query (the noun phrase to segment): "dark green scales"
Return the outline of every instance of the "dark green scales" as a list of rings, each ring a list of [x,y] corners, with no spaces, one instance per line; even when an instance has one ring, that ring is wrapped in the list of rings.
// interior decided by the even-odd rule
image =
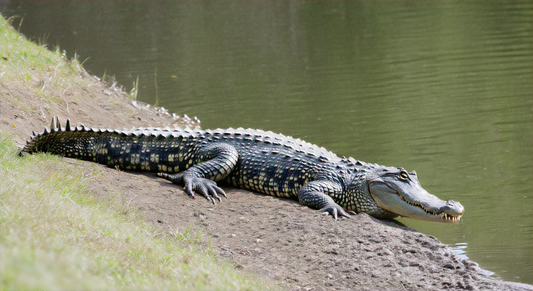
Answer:
[[[55,116],[50,127],[40,134],[34,134],[20,153],[47,152],[58,155],[90,161],[126,170],[157,172],[159,176],[184,186],[187,193],[192,196],[198,193],[214,203],[215,199],[221,200],[219,195],[226,196],[223,190],[217,186],[216,181],[223,181],[233,186],[279,197],[297,198],[301,204],[328,212],[334,216],[349,216],[346,211],[365,212],[378,218],[388,218],[403,216],[433,221],[456,222],[460,220],[464,210],[461,204],[452,200],[443,201],[422,188],[414,171],[409,173],[402,168],[388,167],[367,163],[349,158],[342,158],[325,149],[301,140],[270,132],[251,129],[218,129],[214,130],[184,129],[136,128],[129,130],[96,129],[83,126],[71,127],[69,120],[63,128]]]

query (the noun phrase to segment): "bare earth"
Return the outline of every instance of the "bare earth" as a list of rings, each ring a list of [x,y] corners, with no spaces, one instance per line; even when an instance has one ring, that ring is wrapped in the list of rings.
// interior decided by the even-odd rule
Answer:
[[[65,158],[65,162],[76,163],[82,170],[90,185],[89,189],[97,198],[113,193],[123,193],[125,200],[137,206],[144,218],[169,233],[188,230],[201,231],[203,243],[210,244],[218,256],[232,260],[237,268],[270,278],[284,288],[292,290],[440,290],[533,290],[531,285],[500,281],[482,272],[475,262],[456,257],[449,248],[433,237],[423,234],[392,221],[380,220],[361,214],[337,221],[316,211],[300,205],[296,201],[272,197],[243,190],[225,187],[229,198],[214,206],[202,198],[190,199],[181,188],[151,174],[122,172],[103,166]],[[39,132],[48,126],[53,115],[58,115],[63,122],[69,117],[75,126],[80,123],[93,127],[116,128],[139,126],[155,126],[162,127],[190,123],[187,118],[174,118],[165,112],[134,103],[123,93],[99,82],[82,71],[79,78],[89,79],[90,86],[70,89],[57,97],[62,101],[52,103],[36,96],[32,96],[23,88],[3,87],[0,111],[0,130],[12,136],[22,148],[33,130]],[[96,178],[91,174],[96,166],[104,173]]]

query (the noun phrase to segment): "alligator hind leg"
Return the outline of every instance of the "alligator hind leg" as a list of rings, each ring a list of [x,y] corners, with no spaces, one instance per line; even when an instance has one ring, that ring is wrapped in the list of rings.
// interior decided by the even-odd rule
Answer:
[[[238,152],[233,146],[226,144],[216,144],[202,148],[192,155],[191,162],[193,166],[182,172],[176,174],[158,173],[159,176],[168,180],[176,184],[184,185],[186,193],[192,197],[197,193],[201,195],[214,204],[216,199],[221,201],[219,194],[227,198],[225,193],[215,182],[223,179],[228,176],[235,166],[238,160]]]

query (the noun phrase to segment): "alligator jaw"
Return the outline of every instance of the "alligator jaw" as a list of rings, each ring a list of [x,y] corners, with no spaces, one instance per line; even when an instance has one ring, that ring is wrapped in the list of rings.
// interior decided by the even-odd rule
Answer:
[[[435,196],[429,193],[419,185],[412,187],[406,191],[406,189],[399,189],[382,181],[372,181],[369,184],[371,194],[378,206],[386,210],[401,216],[430,221],[449,223],[454,223],[459,222],[464,212],[463,206],[458,202],[452,200],[446,201],[442,200]]]

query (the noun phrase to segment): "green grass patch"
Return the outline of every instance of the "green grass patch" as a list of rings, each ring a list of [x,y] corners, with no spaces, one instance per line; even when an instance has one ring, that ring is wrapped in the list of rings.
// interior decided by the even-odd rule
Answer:
[[[200,250],[194,243],[201,234],[186,232],[165,235],[155,227],[142,222],[136,211],[115,196],[105,201],[97,200],[84,190],[85,185],[79,168],[61,161],[59,157],[46,154],[33,155],[22,158],[18,156],[16,148],[9,138],[0,133],[1,183],[1,214],[0,243],[2,254],[0,262],[1,290],[42,289],[129,289],[157,290],[161,289],[208,290],[266,289],[270,287],[257,279],[245,276],[228,264],[217,259],[215,254],[208,250]]]
[[[0,16],[0,72],[0,90],[2,90],[2,100],[16,105],[23,112],[35,111],[34,103],[25,98],[38,99],[40,104],[66,104],[63,96],[72,96],[82,88],[90,87],[92,80],[82,77],[85,73],[82,66],[76,58],[70,60],[66,58],[66,53],[58,47],[53,51],[48,50],[42,45],[38,45],[28,40],[9,25],[9,21]]]

